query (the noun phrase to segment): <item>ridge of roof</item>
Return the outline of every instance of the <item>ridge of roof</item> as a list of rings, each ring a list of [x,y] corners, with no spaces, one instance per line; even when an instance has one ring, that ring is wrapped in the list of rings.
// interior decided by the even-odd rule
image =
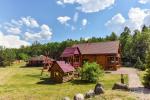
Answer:
[[[86,43],[76,44],[71,47],[78,47],[82,54],[113,54],[111,53],[115,54],[118,53],[119,45],[119,41],[108,41],[104,42],[100,42],[90,43]]]

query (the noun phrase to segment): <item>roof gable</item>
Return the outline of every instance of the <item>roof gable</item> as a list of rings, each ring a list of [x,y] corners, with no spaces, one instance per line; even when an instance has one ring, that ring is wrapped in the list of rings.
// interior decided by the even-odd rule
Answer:
[[[65,61],[56,61],[56,62],[64,73],[74,71],[75,70],[74,67],[70,64],[69,63],[65,63]]]
[[[65,48],[65,49],[61,55],[61,57],[67,57],[72,56],[76,54],[81,54],[79,48],[77,47],[69,47]]]
[[[73,45],[73,47],[78,47],[82,55],[83,54],[117,54],[120,46],[119,41],[112,41],[108,42],[104,42],[92,43],[86,43]]]

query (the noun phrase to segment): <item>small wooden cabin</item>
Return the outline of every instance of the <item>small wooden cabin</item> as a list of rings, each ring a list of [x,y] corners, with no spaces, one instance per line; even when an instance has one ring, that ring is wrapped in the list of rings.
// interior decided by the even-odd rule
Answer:
[[[74,71],[75,71],[74,67],[70,64],[69,64],[64,61],[55,61],[50,69],[51,74],[51,78],[56,82],[63,83],[61,82],[66,82],[72,79],[73,79],[74,75]]]
[[[28,66],[43,66],[49,64],[47,63],[52,63],[54,60],[51,58],[47,57],[43,55],[39,55],[41,56],[36,56],[29,59],[27,65]]]
[[[120,67],[121,61],[120,53],[121,53],[120,49],[120,45],[119,41],[112,41],[108,42],[104,42],[92,43],[88,43],[78,44],[74,45],[71,47],[69,49],[74,48],[75,49],[76,47],[76,51],[81,52],[78,55],[80,60],[78,61],[79,65],[82,65],[84,61],[92,62],[96,62],[101,65],[102,65],[102,67],[106,70],[112,69],[115,70]],[[74,57],[72,57],[73,54],[73,56],[75,55],[73,51],[71,55],[71,56],[68,56],[66,52],[68,50],[68,48],[66,48],[62,54],[62,59],[67,59],[66,57],[68,57],[69,61],[67,62],[71,62],[71,63],[73,66],[72,62],[73,64],[75,61],[74,62]],[[65,57],[66,54],[67,56]]]

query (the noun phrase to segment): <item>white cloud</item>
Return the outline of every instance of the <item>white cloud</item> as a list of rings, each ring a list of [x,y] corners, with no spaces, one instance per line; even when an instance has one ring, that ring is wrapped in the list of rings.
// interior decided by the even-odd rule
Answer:
[[[88,22],[87,23],[87,19],[83,19],[82,21],[82,25],[85,26],[86,26]]]
[[[7,29],[7,32],[14,34],[20,34],[21,32],[21,30],[17,27],[11,27]]]
[[[64,2],[62,3],[69,3],[73,4],[76,0],[60,0]]]
[[[139,3],[143,4],[150,3],[150,0],[139,0]]]
[[[51,38],[52,34],[52,30],[50,29],[48,25],[43,24],[41,27],[41,31],[40,34],[42,38],[43,39],[47,39]]]
[[[42,41],[46,42],[47,40],[51,39],[53,32],[52,34],[52,30],[48,25],[44,24],[41,25],[37,23],[39,22],[33,18],[28,16],[29,17],[23,17],[17,20],[12,19],[10,22],[5,22],[2,26],[0,31],[3,30],[5,34],[3,36],[1,33],[1,40],[4,40],[0,42],[2,43],[3,41],[3,44],[5,39],[5,44],[3,45],[7,44],[6,48],[7,47],[9,47],[9,41],[13,42],[12,40],[10,40],[10,38],[15,39],[14,43],[16,41],[17,41],[16,44],[18,41],[18,46],[20,43],[20,45],[24,43],[32,42],[38,40],[38,41]],[[17,47],[16,45],[12,46],[13,47]],[[5,35],[8,34],[10,35]],[[7,41],[8,38],[8,43]],[[20,34],[21,33],[23,34]],[[13,35],[14,34],[16,35]],[[24,40],[21,40],[22,39]]]
[[[30,17],[30,16],[26,17],[22,17],[20,21],[21,22],[28,27],[32,28],[39,27],[39,25],[35,19]]]
[[[71,21],[71,18],[67,16],[61,16],[56,19],[62,24],[68,25],[68,23],[67,23],[70,19]]]
[[[112,30],[116,30],[114,31],[120,32],[124,26],[125,21],[126,21],[124,17],[119,13],[117,14],[116,15],[112,17],[112,19],[108,21],[105,25],[106,26],[110,28]]]
[[[53,34],[51,29],[50,29],[48,25],[43,24],[40,28],[41,28],[41,31],[36,33],[32,32],[25,32],[25,39],[29,41],[33,41],[42,40],[46,40],[51,38],[52,34]]]
[[[80,13],[76,12],[73,17],[73,21],[76,22],[77,22],[79,15],[79,14]]]
[[[23,45],[26,46],[30,45],[31,44],[23,40],[21,40],[19,36],[13,35],[4,35],[1,31],[0,33],[0,46],[3,46],[7,48],[18,48]]]
[[[119,32],[123,30],[123,27],[127,26],[132,30],[130,31],[134,31],[136,29],[141,30],[141,29],[144,24],[148,26],[150,25],[150,9],[145,9],[135,8],[131,8],[129,11],[128,15],[128,19],[126,19],[120,14],[118,14],[113,17],[112,18],[112,19],[108,21],[105,25],[109,28],[111,29],[111,31]]]
[[[59,5],[63,5],[63,2],[59,1],[55,2]]]
[[[37,33],[25,32],[25,40],[32,41],[36,41],[41,39],[41,37],[39,33]]]
[[[17,26],[20,27],[22,24],[23,26],[23,24],[21,20],[15,21],[17,20],[12,19],[11,22],[13,25],[13,26]]]
[[[67,4],[65,3],[71,4],[75,4],[75,3],[79,5],[77,8],[78,9],[82,11],[83,12],[87,13],[98,12],[112,6],[115,2],[115,0],[58,0],[57,3],[59,1],[63,4]]]

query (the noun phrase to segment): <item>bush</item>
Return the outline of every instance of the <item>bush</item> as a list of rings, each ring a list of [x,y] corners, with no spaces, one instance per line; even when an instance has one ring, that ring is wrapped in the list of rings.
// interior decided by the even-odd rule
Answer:
[[[134,66],[136,68],[143,70],[145,70],[145,64],[143,64],[143,63],[140,58],[141,57],[138,57],[136,62]]]
[[[100,65],[95,62],[91,63],[86,62],[83,66],[83,68],[81,70],[81,79],[84,80],[88,81],[89,82],[97,82],[98,81],[100,76],[102,76],[104,72],[101,68],[101,66],[98,66]]]
[[[143,80],[144,78],[144,82],[143,83],[145,87],[150,88],[150,51],[147,55],[146,62],[146,69],[145,74]]]
[[[146,72],[143,79],[144,79],[144,82],[143,83],[146,88],[150,88],[150,68],[146,69]]]

